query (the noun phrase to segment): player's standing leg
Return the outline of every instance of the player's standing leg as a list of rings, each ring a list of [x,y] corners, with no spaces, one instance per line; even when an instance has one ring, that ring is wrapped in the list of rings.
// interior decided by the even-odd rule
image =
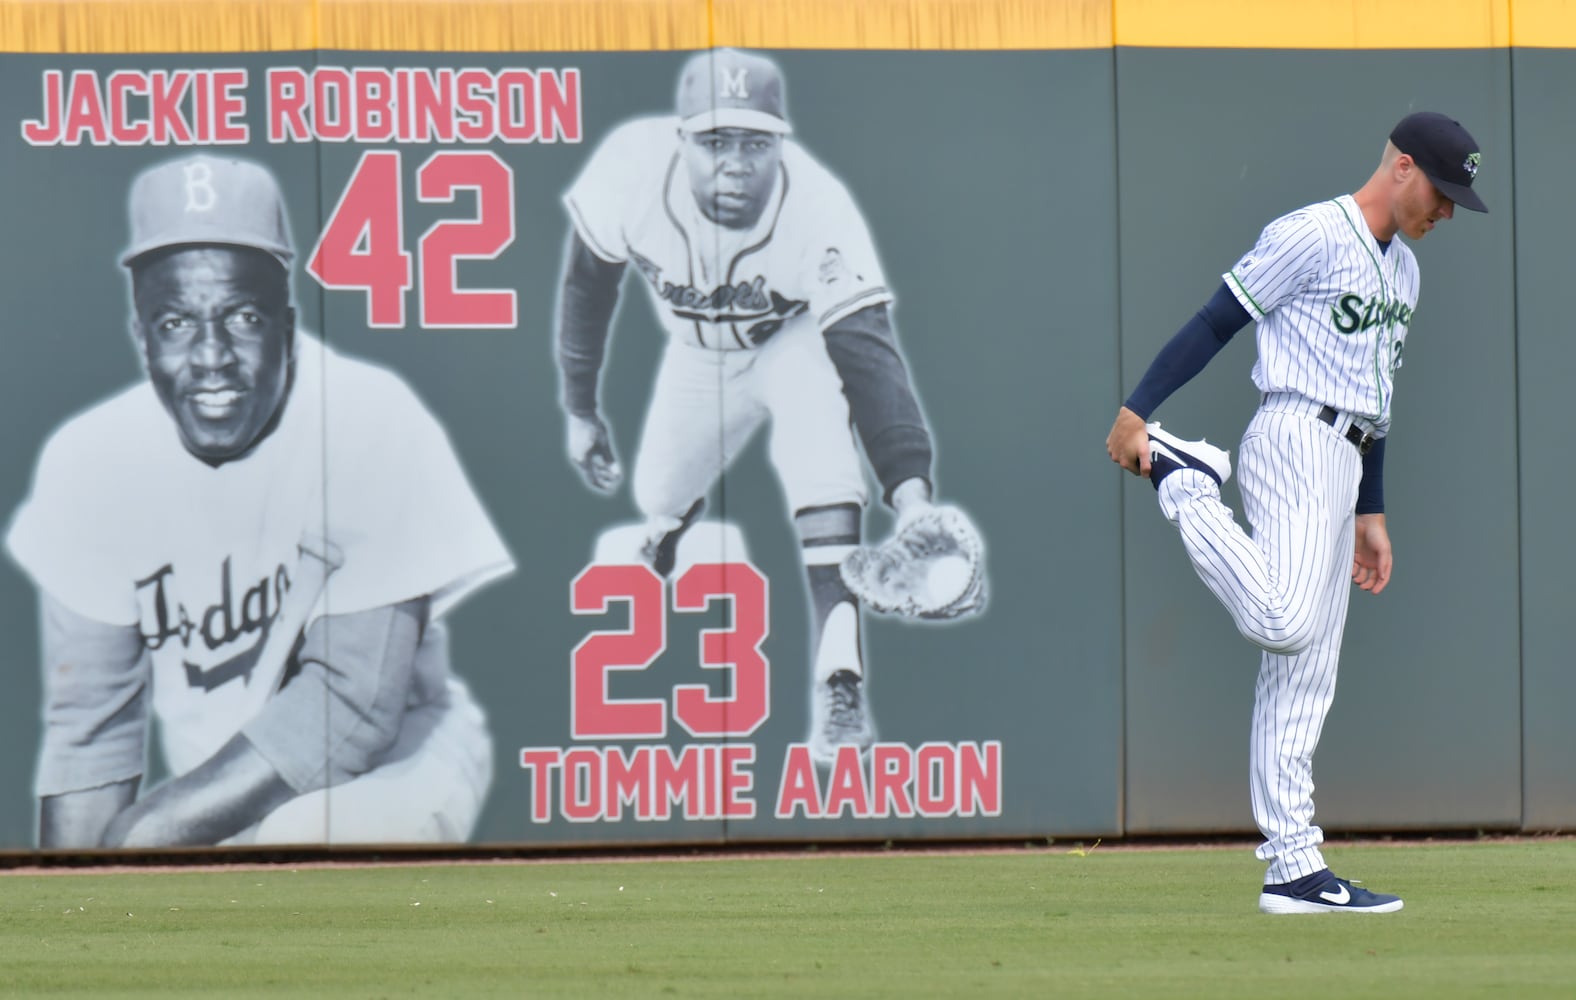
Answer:
[[[864,500],[864,479],[842,383],[816,329],[801,329],[782,333],[762,347],[752,376],[761,399],[772,414],[769,453],[784,488],[800,541],[810,607],[810,745],[812,757],[825,765],[835,759],[837,747],[850,744],[865,750],[876,738],[870,718],[866,669],[861,650],[859,604],[843,583],[837,567],[844,556],[860,543]]]
[[[1250,753],[1250,791],[1256,823],[1266,839],[1256,855],[1268,863],[1265,884],[1288,884],[1326,869],[1319,847],[1323,833],[1314,823],[1312,758],[1333,700],[1350,591],[1355,523],[1354,505],[1361,473],[1360,454],[1328,425],[1301,414],[1264,413],[1253,424],[1260,431],[1243,439],[1241,487],[1250,521],[1267,546],[1284,551],[1288,542],[1288,507],[1295,504],[1309,516],[1293,543],[1328,549],[1328,559],[1308,560],[1322,568],[1322,577],[1308,579],[1306,600],[1311,610],[1308,646],[1293,652],[1265,651],[1256,687]],[[1287,459],[1310,476],[1286,484]]]
[[[875,731],[865,704],[864,669],[860,638],[860,614],[857,599],[845,586],[839,570],[840,562],[861,542],[861,509],[857,504],[847,503],[801,510],[794,515],[795,527],[800,539],[811,612],[812,690],[810,748],[813,760],[830,765],[840,744],[854,744],[862,750],[874,743]]]

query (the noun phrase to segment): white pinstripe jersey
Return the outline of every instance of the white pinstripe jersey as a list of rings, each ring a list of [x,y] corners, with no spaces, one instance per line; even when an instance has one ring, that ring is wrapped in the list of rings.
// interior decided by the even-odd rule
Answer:
[[[616,128],[601,144],[563,198],[578,235],[595,255],[611,263],[633,263],[644,278],[661,321],[669,335],[693,346],[726,350],[754,349],[789,324],[813,324],[822,330],[861,308],[891,301],[868,228],[846,187],[793,140],[785,139],[780,171],[762,218],[747,232],[717,225],[702,214],[689,187],[679,143],[676,117],[638,119]]]
[[[1253,249],[1222,277],[1256,322],[1257,359],[1251,377],[1262,392],[1293,392],[1371,421],[1381,436],[1388,432],[1394,376],[1401,363],[1405,338],[1417,303],[1420,278],[1415,256],[1398,236],[1384,253],[1370,232],[1353,197],[1346,195],[1287,214],[1266,226]]]

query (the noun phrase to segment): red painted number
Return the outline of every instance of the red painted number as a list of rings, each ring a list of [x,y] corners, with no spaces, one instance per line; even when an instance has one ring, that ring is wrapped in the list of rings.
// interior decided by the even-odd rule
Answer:
[[[644,565],[593,565],[580,574],[572,584],[572,608],[575,614],[605,614],[613,602],[628,603],[630,628],[622,631],[593,631],[573,650],[571,692],[571,736],[576,740],[660,737],[665,735],[666,709],[662,700],[612,699],[608,690],[611,671],[646,669],[663,651],[666,643],[662,579]]]
[[[369,152],[364,154],[332,215],[326,223],[306,270],[327,289],[365,289],[368,296],[368,325],[374,327],[404,327],[404,294],[412,285],[410,254],[403,250],[403,232],[400,157],[399,152]]]
[[[514,240],[513,174],[509,167],[490,152],[447,152],[434,155],[417,172],[418,198],[424,202],[453,202],[459,190],[475,191],[476,217],[463,221],[445,221],[434,224],[419,240],[418,252],[421,263],[421,325],[428,328],[471,327],[511,328],[517,324],[516,291],[499,289],[461,290],[458,286],[458,261],[462,259],[496,259]]]
[[[614,601],[629,605],[629,626],[626,630],[592,632],[576,646],[572,654],[571,733],[574,739],[659,739],[666,736],[666,706],[661,700],[612,698],[610,691],[610,672],[648,668],[667,648],[661,577],[644,565],[593,565],[580,574],[572,584],[572,608],[576,614],[606,614]],[[701,631],[700,667],[730,671],[730,696],[713,698],[706,685],[676,685],[673,689],[673,716],[688,734],[698,737],[741,737],[751,735],[769,716],[769,663],[761,648],[770,628],[767,579],[748,563],[700,564],[691,565],[673,584],[673,611],[681,613],[704,612],[714,600],[731,603],[731,628]]]
[[[674,713],[678,723],[694,736],[749,736],[768,716],[768,666],[760,646],[767,634],[767,581],[753,566],[743,563],[695,564],[676,582],[672,599],[675,612],[704,612],[715,598],[732,604],[732,629],[706,630],[701,633],[700,663],[704,669],[730,669],[732,697],[712,699],[706,685],[681,685],[674,688]]]
[[[475,191],[475,216],[436,222],[417,240],[413,278],[412,255],[405,248],[401,154],[397,151],[365,152],[325,225],[306,269],[326,289],[366,291],[368,325],[377,328],[404,328],[406,291],[420,285],[420,324],[423,328],[514,327],[518,316],[516,292],[506,289],[461,289],[457,264],[462,260],[496,259],[515,239],[513,171],[493,153],[480,151],[445,151],[434,154],[416,172],[417,199],[426,203],[452,203],[460,192]]]

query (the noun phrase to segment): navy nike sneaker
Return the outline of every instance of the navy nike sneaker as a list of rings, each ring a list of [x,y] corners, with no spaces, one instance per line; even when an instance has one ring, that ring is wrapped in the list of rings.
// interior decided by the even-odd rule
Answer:
[[[1399,896],[1372,892],[1350,881],[1336,877],[1328,868],[1292,882],[1264,885],[1259,900],[1260,912],[1275,914],[1292,913],[1386,913],[1402,910],[1403,902]]]

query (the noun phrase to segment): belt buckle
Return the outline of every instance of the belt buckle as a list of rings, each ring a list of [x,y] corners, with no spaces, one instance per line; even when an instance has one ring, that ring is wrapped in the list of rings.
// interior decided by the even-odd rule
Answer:
[[[1349,426],[1345,436],[1357,449],[1360,455],[1365,456],[1371,449],[1376,439],[1372,435],[1364,433],[1354,421]]]
[[[1365,433],[1354,419],[1348,426],[1343,436],[1356,447],[1360,455],[1366,456],[1377,439],[1373,435]],[[1334,427],[1338,417],[1338,411],[1325,404],[1317,415],[1317,419]]]

